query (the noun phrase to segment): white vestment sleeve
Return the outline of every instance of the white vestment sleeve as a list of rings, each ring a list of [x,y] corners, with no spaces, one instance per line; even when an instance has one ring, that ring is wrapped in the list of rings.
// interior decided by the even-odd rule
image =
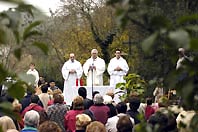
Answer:
[[[116,71],[114,71],[115,67],[114,68],[113,63],[111,59],[110,62],[108,66],[107,70],[110,76],[111,75]]]
[[[90,67],[89,62],[89,60],[88,60],[84,63],[83,68],[83,69],[85,76],[89,76],[88,75],[89,70],[88,72],[89,69],[89,65]]]
[[[67,66],[65,62],[62,68],[62,75],[65,81],[66,79],[67,81],[69,73],[69,69],[67,69]]]
[[[105,63],[103,59],[100,59],[100,61],[98,61],[98,63],[96,67],[96,75],[102,75],[104,73],[105,69]]]
[[[125,61],[123,58],[121,67],[122,71],[121,70],[122,74],[122,75],[126,75],[128,73],[129,67],[126,61],[126,59]]]
[[[80,79],[82,75],[83,71],[82,67],[80,63],[81,62],[76,62],[78,66],[77,67],[76,71],[77,75],[77,78]]]

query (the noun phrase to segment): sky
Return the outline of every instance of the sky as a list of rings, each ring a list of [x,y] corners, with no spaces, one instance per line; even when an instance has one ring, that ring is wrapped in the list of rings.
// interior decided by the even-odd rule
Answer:
[[[23,0],[28,3],[29,3],[38,8],[44,13],[48,15],[50,15],[49,10],[50,7],[53,12],[57,9],[60,4],[60,0]],[[5,3],[0,2],[0,11],[6,10],[12,7],[15,7],[15,5],[13,5]]]

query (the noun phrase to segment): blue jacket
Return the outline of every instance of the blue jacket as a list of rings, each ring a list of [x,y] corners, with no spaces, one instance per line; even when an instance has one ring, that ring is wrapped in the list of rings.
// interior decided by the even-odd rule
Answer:
[[[26,127],[22,129],[21,132],[38,132],[37,128],[31,127]]]

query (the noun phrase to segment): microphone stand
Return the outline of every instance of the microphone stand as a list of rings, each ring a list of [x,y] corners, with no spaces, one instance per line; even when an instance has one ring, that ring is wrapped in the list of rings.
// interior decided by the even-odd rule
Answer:
[[[92,100],[93,98],[93,70],[94,64],[92,62],[92,69],[91,67],[92,77],[92,84],[91,89],[92,87],[91,91],[92,89]]]

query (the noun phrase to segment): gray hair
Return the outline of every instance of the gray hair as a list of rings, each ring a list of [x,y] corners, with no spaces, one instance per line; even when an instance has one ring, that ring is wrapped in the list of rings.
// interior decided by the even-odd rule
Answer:
[[[97,93],[94,97],[94,101],[93,99],[94,103],[95,104],[102,104],[104,100],[102,95],[98,94]]]
[[[91,52],[91,54],[94,53],[98,54],[98,50],[96,49],[92,49]]]
[[[26,112],[24,118],[24,122],[25,126],[28,126],[37,128],[37,127],[39,124],[40,116],[38,112],[34,110],[29,110],[31,111]]]

